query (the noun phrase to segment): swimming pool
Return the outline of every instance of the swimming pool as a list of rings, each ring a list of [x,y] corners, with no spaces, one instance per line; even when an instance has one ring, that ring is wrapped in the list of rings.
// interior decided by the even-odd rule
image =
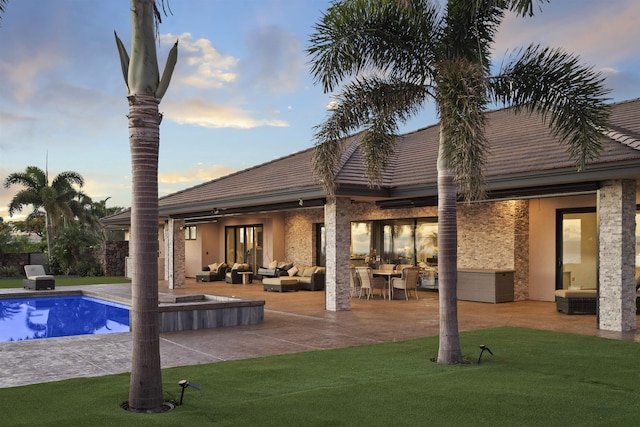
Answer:
[[[76,335],[103,334],[129,331],[129,309],[126,305],[86,296],[52,296],[50,297],[28,297],[0,299],[0,342],[59,337]]]

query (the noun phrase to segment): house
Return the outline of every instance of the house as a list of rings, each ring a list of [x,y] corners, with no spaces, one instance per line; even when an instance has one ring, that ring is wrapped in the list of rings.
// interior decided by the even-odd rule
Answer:
[[[178,287],[185,277],[194,277],[203,265],[220,261],[249,263],[255,269],[274,260],[326,266],[326,309],[336,311],[350,309],[348,265],[366,262],[414,263],[437,260],[437,175],[438,125],[396,137],[397,147],[378,189],[369,186],[364,176],[357,134],[344,140],[344,153],[337,177],[336,197],[329,199],[314,176],[311,161],[313,149],[298,152],[161,198],[159,202],[161,251],[161,265],[165,266],[164,277]],[[555,290],[569,287],[598,288],[599,304],[598,328],[610,330],[636,329],[634,276],[640,266],[640,240],[637,229],[640,173],[640,99],[612,104],[611,120],[601,155],[582,172],[577,171],[564,146],[560,145],[537,115],[515,114],[509,108],[488,113],[487,136],[490,146],[485,173],[489,195],[485,201],[458,206],[458,267],[462,269],[505,269],[514,271],[514,300],[554,301]],[[104,219],[109,228],[128,228],[129,211]]]

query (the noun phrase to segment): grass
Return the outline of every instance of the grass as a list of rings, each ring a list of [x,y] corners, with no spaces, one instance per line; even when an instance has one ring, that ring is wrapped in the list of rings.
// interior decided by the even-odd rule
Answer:
[[[55,277],[55,283],[56,287],[63,286],[73,286],[86,285],[101,284],[124,283],[128,283],[132,280],[124,277],[98,276],[92,277]],[[23,288],[22,278],[12,278],[10,279],[0,279],[0,289],[13,288]]]
[[[437,336],[397,342],[182,367],[162,370],[166,399],[179,399],[178,380],[187,379],[201,386],[202,391],[186,388],[183,405],[165,414],[134,414],[121,410],[119,406],[127,397],[129,376],[125,375],[70,380],[0,390],[0,409],[4,425],[120,426],[125,425],[310,426],[342,425],[346,426],[507,425],[565,426],[570,425],[635,425],[640,418],[640,382],[637,356],[640,349],[639,343],[519,328],[504,327],[461,333],[461,345],[471,363],[460,366],[439,365],[428,360],[437,354]],[[487,344],[495,355],[484,353],[478,366],[479,344]]]

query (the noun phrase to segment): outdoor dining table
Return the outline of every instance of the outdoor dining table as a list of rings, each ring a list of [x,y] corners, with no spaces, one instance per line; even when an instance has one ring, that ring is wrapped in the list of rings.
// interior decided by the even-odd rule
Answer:
[[[372,270],[372,275],[375,276],[380,276],[385,277],[386,283],[388,287],[389,291],[388,293],[389,297],[389,300],[392,300],[392,292],[391,279],[394,277],[401,277],[401,272],[398,272],[394,270]]]

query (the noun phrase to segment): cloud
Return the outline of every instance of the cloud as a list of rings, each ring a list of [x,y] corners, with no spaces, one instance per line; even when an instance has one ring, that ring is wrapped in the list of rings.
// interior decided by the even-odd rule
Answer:
[[[39,81],[39,77],[55,69],[61,64],[62,60],[55,49],[43,48],[34,51],[26,48],[17,50],[14,55],[5,56],[0,61],[0,75],[2,75],[3,84],[3,89],[11,93],[11,96],[17,103],[22,104],[33,98],[38,91]]]
[[[176,171],[165,173],[160,173],[158,177],[159,185],[158,191],[160,196],[171,194],[189,187],[206,182],[237,172],[238,169],[233,168],[226,165],[210,165],[206,166],[199,163],[196,168],[183,171]]]
[[[273,112],[261,113],[242,109],[231,106],[215,104],[203,99],[193,99],[182,101],[168,101],[164,106],[164,113],[166,117],[180,124],[186,124],[211,128],[227,128],[250,129],[263,126],[280,127],[287,127],[290,125],[285,121],[280,119]],[[263,114],[265,117],[255,117]]]
[[[613,8],[609,2],[596,1],[587,3],[580,0],[566,1],[542,5],[542,11],[532,18],[519,18],[511,14],[507,16],[498,36],[496,46],[496,54],[501,55],[505,50],[527,46],[532,43],[538,43],[544,46],[559,47],[579,55],[587,62],[607,66],[637,51],[637,41],[640,37],[640,26],[638,26],[636,17],[640,15],[640,3],[635,0],[618,0]]]
[[[247,34],[246,41],[249,53],[241,63],[242,80],[244,84],[249,85],[262,91],[266,90],[272,93],[290,93],[299,87],[301,78],[306,72],[302,44],[299,38],[294,34],[274,25],[270,25],[253,30]]]
[[[184,171],[177,171],[159,174],[158,179],[159,183],[166,184],[199,184],[203,182],[207,182],[238,171],[236,169],[226,165],[214,165],[206,166],[199,164],[197,168]]]
[[[238,78],[237,70],[238,59],[228,55],[224,55],[213,47],[210,40],[203,38],[196,39],[189,33],[184,33],[179,35],[167,34],[161,36],[160,41],[164,50],[168,50],[178,38],[179,42],[179,60],[172,79],[172,86],[184,86],[202,89],[209,89],[220,88]]]
[[[326,106],[327,111],[328,110],[332,110],[336,109],[339,105],[339,102],[335,100],[331,100]]]

